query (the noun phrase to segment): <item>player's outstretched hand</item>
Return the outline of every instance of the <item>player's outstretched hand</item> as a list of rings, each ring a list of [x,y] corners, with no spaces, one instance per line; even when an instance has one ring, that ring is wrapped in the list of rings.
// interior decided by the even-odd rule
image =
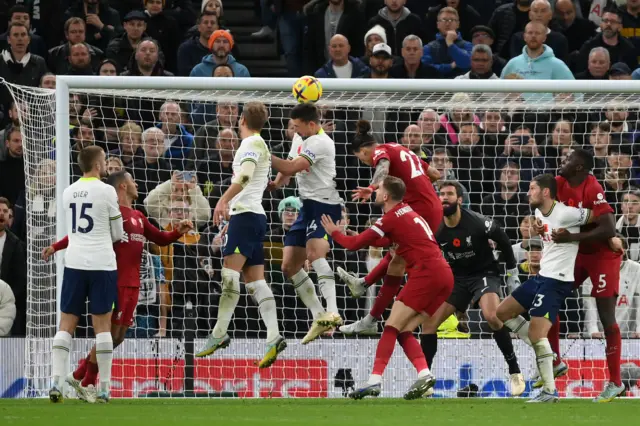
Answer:
[[[333,232],[338,231],[341,229],[338,224],[334,223],[332,219],[327,215],[322,215],[321,222],[323,227],[328,235],[331,235]]]
[[[50,247],[47,247],[43,250],[42,255],[43,260],[48,261],[51,255],[52,256],[55,252],[55,248],[54,250],[53,246],[48,246]]]
[[[181,234],[183,235],[187,233],[193,229],[193,224],[191,220],[186,219],[181,221],[180,221],[177,227],[177,231]]]
[[[552,233],[552,240],[557,243],[564,243],[571,242],[571,234],[570,232],[563,228],[558,228],[560,229],[553,230]]]
[[[536,218],[532,225],[531,225],[536,235],[543,236],[544,234],[544,226],[540,218]]]
[[[266,188],[268,192],[272,192],[278,190],[279,188],[279,186],[273,181],[269,181]]]
[[[362,200],[363,202],[371,198],[371,197],[373,193],[373,189],[370,187],[358,187],[357,189],[353,190],[352,199],[352,201],[355,201]]]
[[[229,219],[228,210],[228,203],[222,200],[219,200],[214,210],[213,217],[213,221],[216,226],[221,226],[222,222]]]

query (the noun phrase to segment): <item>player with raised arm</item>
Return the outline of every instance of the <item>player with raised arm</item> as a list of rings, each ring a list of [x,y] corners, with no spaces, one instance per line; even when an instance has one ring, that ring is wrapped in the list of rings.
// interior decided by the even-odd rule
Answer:
[[[369,187],[355,189],[353,199],[369,199],[386,176],[393,176],[402,180],[407,188],[403,201],[411,206],[414,211],[424,218],[432,229],[438,229],[442,220],[442,207],[431,181],[439,178],[439,173],[421,160],[416,154],[405,147],[397,143],[378,144],[371,133],[371,123],[361,119],[357,124],[357,134],[352,144],[353,151],[360,161],[376,169]],[[379,291],[370,313],[360,321],[340,327],[340,331],[345,334],[377,333],[377,323],[398,292],[404,279],[405,263],[401,256],[393,256],[388,252],[381,262],[364,278],[355,277],[341,268],[337,269],[338,274],[349,287],[354,297],[360,297],[366,292],[366,288],[374,284],[384,277],[383,285]]]
[[[60,301],[61,312],[59,330],[54,337],[52,351],[52,387],[49,392],[49,399],[55,403],[63,401],[62,390],[68,366],[73,334],[77,326],[80,316],[86,311],[85,303],[89,298],[89,311],[92,316],[92,324],[96,334],[96,354],[100,377],[97,401],[104,403],[108,402],[110,395],[111,367],[113,352],[113,342],[110,331],[110,323],[112,308],[117,296],[117,267],[113,243],[119,241],[124,235],[122,216],[120,212],[115,188],[100,181],[107,173],[106,157],[103,149],[96,146],[90,146],[81,150],[78,157],[78,164],[84,176],[63,191],[63,203],[66,220],[66,226],[69,231],[69,243],[66,255]]]
[[[331,237],[326,233],[321,224],[321,216],[327,215],[337,222],[341,217],[341,205],[343,201],[338,193],[335,182],[336,170],[334,141],[321,128],[319,111],[314,104],[298,104],[290,113],[295,132],[290,152],[287,160],[272,156],[273,166],[279,172],[271,187],[276,188],[287,183],[291,176],[295,175],[302,206],[298,217],[285,236],[282,267],[283,273],[293,284],[298,296],[311,312],[314,320],[311,328],[303,339],[301,344],[306,344],[343,323],[338,311],[334,272],[326,259],[331,246]],[[326,312],[317,296],[314,284],[303,267],[307,259],[317,274],[319,289],[326,302]]]
[[[591,210],[567,206],[555,200],[557,188],[556,179],[552,174],[537,175],[530,183],[528,195],[531,208],[535,210],[536,219],[541,222],[544,230],[542,237],[543,241],[543,252],[538,275],[528,280],[515,290],[498,306],[497,313],[498,319],[503,322],[526,342],[532,346],[535,352],[538,370],[543,382],[543,388],[540,394],[528,401],[538,403],[559,401],[553,371],[553,353],[547,335],[565,299],[573,291],[574,268],[578,251],[578,242],[557,243],[552,238],[553,233],[560,229],[570,233],[578,233],[581,226],[592,221]],[[520,315],[528,310],[531,320],[529,324]]]
[[[259,364],[259,368],[266,368],[272,365],[287,345],[279,330],[275,300],[272,292],[265,280],[263,243],[267,228],[267,218],[262,203],[264,192],[268,185],[271,173],[271,158],[268,146],[260,134],[268,119],[268,111],[264,104],[259,102],[249,102],[244,105],[239,124],[242,141],[234,157],[232,183],[217,203],[213,216],[214,223],[219,226],[230,216],[226,234],[227,241],[222,251],[224,258],[222,272],[222,292],[219,303],[217,321],[203,348],[196,354],[197,358],[207,356],[229,345],[231,340],[227,330],[240,296],[240,273],[242,272],[248,293],[252,296],[258,305],[260,314],[267,329],[267,345],[265,355]]]
[[[576,262],[575,277],[575,285],[580,286],[588,277],[594,283],[591,294],[595,299],[600,320],[603,326],[606,343],[606,355],[609,374],[609,381],[599,396],[594,399],[595,402],[609,402],[625,393],[625,389],[621,379],[621,363],[622,343],[620,329],[615,317],[617,295],[619,290],[621,259],[621,251],[617,251],[617,246],[612,249],[611,240],[615,235],[615,221],[613,210],[607,201],[602,187],[591,173],[594,166],[593,154],[583,149],[575,149],[565,159],[561,166],[560,175],[556,177],[557,183],[557,199],[569,206],[578,206],[592,210],[595,219],[593,224],[576,233],[559,230],[554,233],[553,237],[555,242],[579,242],[580,246]],[[560,359],[559,325],[557,321],[550,331],[549,340],[557,357],[553,367],[556,377],[566,374],[569,367]],[[540,380],[534,387],[541,386]]]
[[[453,285],[453,275],[449,266],[443,257],[429,224],[408,205],[403,202],[406,188],[402,180],[388,175],[380,184],[376,190],[376,205],[381,206],[385,214],[370,228],[357,236],[347,236],[342,234],[341,227],[337,225],[327,216],[323,216],[322,223],[325,228],[339,244],[348,250],[354,251],[369,246],[388,246],[393,243],[397,245],[396,253],[406,261],[409,279],[396,299],[377,346],[373,370],[367,383],[350,394],[352,399],[361,399],[366,396],[378,396],[381,391],[382,375],[393,353],[396,339],[418,372],[418,379],[404,396],[405,400],[419,398],[435,384],[435,378],[429,369],[419,343],[412,333],[426,319],[434,314],[451,293]]]
[[[184,234],[193,228],[191,221],[187,220],[182,221],[178,229],[171,232],[163,232],[151,224],[142,212],[132,208],[133,203],[138,197],[137,185],[130,174],[124,170],[109,175],[107,181],[116,191],[120,211],[122,215],[124,232],[122,239],[114,244],[117,268],[117,299],[111,317],[111,333],[114,350],[124,341],[127,330],[133,323],[140,290],[140,271],[145,238],[160,246],[165,246],[176,241]],[[66,382],[75,389],[78,397],[92,403],[96,401],[95,388],[98,370],[96,346],[94,345],[85,359],[80,362],[78,368],[66,377]],[[43,250],[43,257],[46,261],[53,253],[68,248],[70,237],[66,237]]]
[[[525,383],[514,350],[510,332],[496,316],[496,311],[500,302],[502,281],[499,264],[495,258],[489,240],[494,241],[504,257],[507,270],[507,284],[511,291],[520,285],[516,261],[509,237],[500,227],[497,222],[462,207],[463,187],[456,181],[445,181],[440,184],[440,198],[444,211],[444,219],[436,233],[436,240],[454,273],[454,285],[452,293],[446,302],[441,305],[437,312],[422,325],[421,345],[429,366],[433,369],[433,359],[437,351],[438,338],[437,333],[438,327],[455,312],[466,312],[469,307],[478,304],[485,319],[493,331],[493,337],[509,368],[511,396],[520,396],[525,390]]]

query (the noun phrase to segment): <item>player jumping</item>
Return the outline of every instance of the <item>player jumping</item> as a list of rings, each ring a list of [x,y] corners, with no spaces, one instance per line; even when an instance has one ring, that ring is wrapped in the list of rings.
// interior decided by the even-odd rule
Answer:
[[[110,174],[106,182],[115,188],[123,220],[124,234],[123,238],[114,245],[118,273],[117,282],[117,300],[111,318],[111,333],[114,350],[124,341],[128,327],[132,327],[140,290],[140,270],[145,238],[160,246],[165,246],[176,241],[193,227],[191,221],[183,220],[177,230],[170,232],[163,232],[151,224],[141,211],[133,209],[132,204],[138,197],[137,185],[130,174],[126,170]],[[94,345],[86,358],[81,361],[77,369],[66,377],[66,382],[75,389],[78,397],[91,403],[96,402],[95,387],[99,369],[97,363],[96,346]],[[46,261],[55,252],[68,248],[69,238],[65,237],[44,250],[43,257]]]
[[[620,329],[615,316],[616,302],[619,288],[620,270],[622,258],[621,252],[610,249],[610,239],[615,236],[615,221],[613,210],[607,201],[602,187],[591,173],[594,163],[593,155],[584,149],[574,149],[562,164],[560,174],[557,178],[557,199],[569,206],[578,206],[591,209],[595,218],[594,224],[586,228],[579,233],[557,232],[553,236],[555,242],[580,242],[575,271],[575,283],[577,287],[590,277],[593,284],[591,295],[595,298],[598,312],[604,331],[606,342],[606,356],[610,380],[605,386],[601,394],[593,400],[597,402],[609,402],[625,393],[625,388],[621,380],[621,347],[622,343]],[[554,373],[556,377],[566,374],[569,367],[560,359],[559,323],[557,320],[549,335],[549,340],[557,358],[554,364]],[[541,386],[540,380],[534,387]]]
[[[442,219],[442,206],[431,182],[438,179],[438,172],[425,164],[416,154],[405,147],[396,143],[378,144],[371,133],[371,123],[361,119],[357,124],[357,135],[352,144],[353,151],[360,161],[376,169],[369,187],[355,189],[353,198],[366,200],[370,198],[374,191],[386,176],[393,176],[402,180],[407,188],[403,202],[409,204],[415,212],[425,219],[432,229],[438,229]],[[368,287],[379,281],[383,275],[384,280],[371,311],[364,319],[339,328],[343,334],[377,333],[377,323],[398,292],[404,279],[405,263],[401,256],[388,254],[365,278],[357,278],[341,268],[337,269],[338,275],[349,287],[354,297],[361,297]]]
[[[89,311],[92,315],[92,324],[96,334],[96,358],[100,374],[100,383],[96,401],[104,403],[109,401],[113,342],[110,330],[111,311],[117,295],[117,267],[113,243],[119,241],[124,235],[122,216],[118,206],[116,191],[113,187],[105,184],[100,179],[106,176],[107,169],[105,153],[101,147],[91,146],[80,151],[78,158],[78,164],[83,173],[83,177],[65,189],[63,195],[63,203],[66,219],[66,228],[70,230],[68,250],[66,255],[60,303],[61,316],[59,330],[53,339],[52,356],[52,367],[53,385],[49,392],[49,400],[55,403],[63,401],[62,389],[68,367],[73,334],[77,326],[80,316],[86,311],[85,302],[89,298]]]
[[[291,149],[287,161],[272,155],[273,166],[279,172],[270,189],[277,188],[287,183],[291,176],[295,175],[302,206],[299,216],[285,236],[282,269],[285,276],[291,280],[298,296],[311,312],[314,320],[311,328],[303,339],[301,344],[306,344],[343,323],[338,311],[334,273],[326,258],[331,246],[331,238],[321,225],[321,216],[327,215],[337,222],[341,217],[341,205],[343,201],[337,193],[335,180],[336,174],[335,151],[335,143],[321,128],[319,111],[314,104],[299,104],[290,112],[295,131]],[[326,312],[316,294],[315,286],[303,267],[307,258],[317,275],[319,288],[328,308]]]
[[[520,370],[509,331],[495,315],[500,301],[502,281],[499,270],[499,265],[494,256],[489,240],[494,241],[504,257],[507,269],[507,285],[512,290],[520,285],[516,261],[509,238],[495,221],[461,207],[463,190],[459,182],[445,181],[440,186],[440,198],[444,211],[444,220],[436,234],[436,239],[453,271],[455,281],[451,296],[422,326],[421,344],[429,366],[433,369],[433,359],[437,350],[437,328],[456,311],[465,312],[470,305],[478,304],[485,319],[493,331],[494,339],[508,365],[510,377],[511,396],[519,396],[525,391],[525,382]]]
[[[418,379],[403,397],[407,399],[418,399],[435,384],[435,378],[429,369],[425,357],[417,340],[412,333],[426,319],[434,314],[451,293],[453,285],[453,276],[450,268],[444,259],[428,223],[408,205],[402,202],[406,188],[401,179],[387,176],[376,190],[376,205],[381,206],[385,214],[375,224],[360,235],[350,236],[343,235],[340,228],[327,216],[323,216],[322,223],[338,244],[349,250],[355,251],[368,246],[387,246],[397,244],[396,253],[407,261],[408,273],[408,280],[396,299],[377,346],[373,370],[367,383],[350,394],[352,399],[361,399],[366,396],[378,396],[381,391],[382,375],[393,353],[397,339],[405,353],[418,372]]]
[[[565,232],[575,234],[579,232],[579,227],[592,221],[591,211],[587,209],[570,207],[555,201],[557,188],[556,179],[550,174],[536,176],[531,182],[528,194],[530,207],[535,210],[535,217],[543,224],[543,253],[538,275],[528,280],[515,290],[499,306],[497,312],[498,319],[503,322],[526,342],[532,346],[535,352],[538,370],[543,382],[543,389],[539,395],[527,402],[558,402],[558,394],[555,384],[553,368],[553,354],[547,335],[565,299],[573,291],[574,268],[578,251],[578,242],[559,243],[552,240],[552,235],[561,229]],[[530,324],[518,315],[528,311],[531,318]]]
[[[263,241],[267,230],[267,218],[262,204],[263,194],[268,185],[271,172],[271,161],[269,149],[260,133],[268,119],[268,112],[264,104],[257,102],[245,103],[239,123],[240,134],[243,139],[233,161],[234,176],[231,185],[217,203],[213,216],[214,223],[219,226],[230,215],[227,233],[227,241],[223,249],[222,290],[218,310],[217,321],[205,345],[196,356],[203,357],[228,346],[231,340],[227,330],[240,296],[240,275],[242,271],[247,290],[259,306],[260,315],[267,329],[267,346],[265,355],[259,364],[259,368],[267,368],[275,362],[278,356],[287,346],[279,331],[275,299],[271,290],[265,281]]]

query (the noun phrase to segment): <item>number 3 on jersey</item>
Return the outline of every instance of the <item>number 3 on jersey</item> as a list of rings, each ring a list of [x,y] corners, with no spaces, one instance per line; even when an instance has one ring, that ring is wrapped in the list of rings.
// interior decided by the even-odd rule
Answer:
[[[78,211],[76,203],[71,203],[70,207],[72,211],[72,233],[80,232],[81,233],[89,233],[93,229],[94,223],[93,218],[87,214],[87,210],[92,209],[92,203],[82,203],[80,206],[80,210]],[[82,219],[86,220],[87,224],[85,227],[77,226],[78,221]]]
[[[422,217],[416,217],[415,219],[414,217],[414,222],[418,224],[422,227],[429,238],[429,239],[433,241],[434,237],[433,233],[428,224]]]
[[[408,152],[403,150],[399,152],[402,163],[403,162],[409,161],[411,168],[411,179],[424,175],[424,172],[422,164],[420,160],[416,154],[412,152]]]

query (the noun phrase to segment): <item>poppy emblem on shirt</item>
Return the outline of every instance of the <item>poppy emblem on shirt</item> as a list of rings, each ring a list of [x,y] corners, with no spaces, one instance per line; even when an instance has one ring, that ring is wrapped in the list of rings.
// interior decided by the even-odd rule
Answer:
[[[575,201],[573,199],[569,199],[567,204],[568,204],[569,207],[575,207]]]
[[[459,247],[461,246],[461,241],[457,238],[455,238],[452,243],[454,247],[458,248]]]

